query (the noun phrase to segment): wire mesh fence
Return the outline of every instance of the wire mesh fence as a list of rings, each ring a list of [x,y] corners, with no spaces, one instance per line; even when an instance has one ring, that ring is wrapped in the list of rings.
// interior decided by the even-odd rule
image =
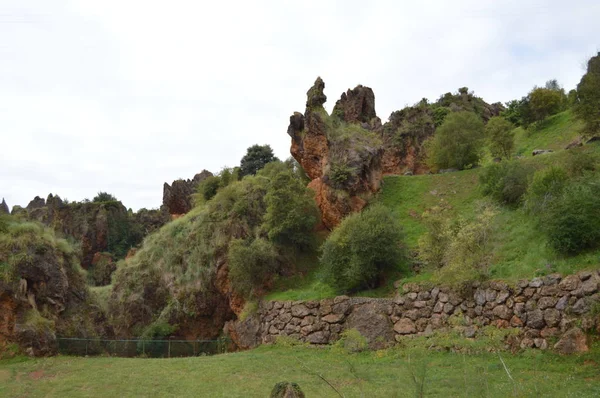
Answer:
[[[224,353],[228,352],[232,350],[231,341],[225,338],[214,340],[155,340],[133,339],[116,339],[112,340],[104,339],[78,338],[58,338],[58,343],[59,353],[64,355],[83,356],[87,356],[104,355],[122,357],[138,357],[161,358],[183,357],[212,355]]]

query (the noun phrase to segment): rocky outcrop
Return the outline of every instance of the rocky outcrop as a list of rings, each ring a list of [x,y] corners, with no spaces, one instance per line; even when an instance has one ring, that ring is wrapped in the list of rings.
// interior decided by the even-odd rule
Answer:
[[[190,211],[193,207],[191,195],[195,193],[198,184],[208,177],[213,176],[213,174],[207,170],[203,170],[202,172],[195,175],[193,179],[189,180],[185,180],[181,179],[173,181],[171,185],[165,182],[163,186],[163,206],[170,215],[181,215]]]
[[[29,226],[11,231],[15,240],[3,242],[0,246],[0,259],[10,270],[7,278],[0,282],[0,353],[8,343],[17,343],[23,352],[35,356],[56,354],[57,349],[57,334],[67,337],[73,335],[93,337],[105,333],[95,326],[97,319],[101,325],[105,320],[98,307],[94,306],[72,250],[67,250],[64,242],[60,244],[51,236],[51,232]]]
[[[63,237],[71,237],[81,243],[81,266],[88,269],[93,265],[94,256],[108,252],[116,260],[124,257],[129,249],[139,244],[146,235],[168,222],[169,216],[165,211],[141,209],[138,213],[130,213],[120,201],[96,202],[87,201],[66,203],[57,195],[49,194],[46,200],[37,196],[31,201],[25,209],[15,205],[12,214],[19,214],[50,227]]]
[[[388,120],[379,131],[381,132],[384,144],[384,150],[382,162],[383,174],[407,175],[422,174],[429,172],[425,162],[425,153],[423,145],[427,139],[434,135],[437,127],[441,125],[446,115],[451,112],[465,111],[474,112],[486,123],[491,118],[499,115],[504,108],[501,103],[489,104],[477,97],[464,86],[455,94],[447,93],[442,96],[434,103],[429,103],[425,98],[415,105],[406,107],[391,114]]]
[[[308,186],[315,191],[315,198],[322,215],[322,223],[331,230],[349,213],[360,210],[366,206],[368,198],[379,189],[382,174],[380,161],[382,152],[381,140],[373,130],[381,124],[375,114],[374,95],[370,88],[361,86],[344,93],[336,105],[332,116],[328,115],[323,106],[327,98],[323,92],[325,85],[320,77],[307,92],[306,109],[304,115],[296,111],[290,118],[290,123],[287,131],[292,139],[291,154],[302,166],[311,181]]]
[[[226,330],[240,348],[251,348],[261,343],[273,342],[277,336],[284,335],[312,344],[328,344],[339,339],[342,331],[355,328],[366,338],[371,348],[381,348],[400,340],[405,336],[428,335],[437,330],[459,329],[466,338],[476,338],[482,327],[514,328],[520,331],[517,341],[508,342],[522,348],[536,348],[545,349],[549,347],[548,338],[563,336],[564,342],[557,344],[555,348],[561,352],[577,352],[585,350],[585,339],[581,333],[571,330],[576,322],[589,331],[600,326],[600,318],[590,310],[600,302],[600,271],[590,271],[564,277],[554,273],[545,277],[519,281],[513,288],[502,282],[489,282],[473,286],[469,292],[458,292],[446,287],[421,286],[416,284],[403,285],[404,293],[388,299],[352,298],[344,296],[316,301],[275,301],[261,303],[257,312],[252,318],[228,323]]]
[[[3,198],[1,203],[0,204],[0,214],[10,214],[10,212],[8,206]]]

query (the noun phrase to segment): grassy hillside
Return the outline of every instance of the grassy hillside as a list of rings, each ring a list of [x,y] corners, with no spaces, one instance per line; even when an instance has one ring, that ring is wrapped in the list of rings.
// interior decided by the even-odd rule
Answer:
[[[483,167],[453,173],[409,176],[386,176],[377,200],[392,210],[403,226],[405,233],[405,243],[413,253],[417,250],[419,238],[427,231],[422,218],[423,212],[435,206],[442,205],[450,209],[455,218],[473,219],[476,215],[477,204],[484,199],[479,182],[479,174],[492,163],[484,163]],[[600,251],[590,251],[569,257],[560,256],[551,249],[544,234],[535,227],[536,218],[521,209],[499,206],[492,228],[493,233],[489,277],[512,281],[522,278],[528,278],[553,272],[570,273],[589,268],[600,267]],[[578,137],[582,126],[568,110],[548,118],[539,128],[526,130],[519,128],[515,129],[515,149],[521,155],[517,161],[536,170],[566,162],[573,153],[600,155],[600,146],[592,144],[567,152],[564,147]],[[268,299],[318,299],[335,295],[334,290],[322,282],[318,265],[318,253],[308,259],[310,272],[306,275],[276,284]],[[433,274],[425,269],[418,275],[400,271],[387,276],[383,287],[375,291],[356,293],[360,295],[377,296],[392,294],[393,290],[392,284],[395,279],[403,278],[407,281],[418,280],[429,280]],[[533,149],[553,149],[554,153],[533,157],[531,153]]]
[[[533,149],[550,149],[555,151],[562,150],[567,145],[579,136],[583,127],[583,123],[575,118],[572,111],[568,110],[549,117],[538,129],[532,128],[527,130],[520,128],[515,129],[515,149],[517,155],[528,156],[532,156]]]
[[[62,357],[0,361],[0,397],[59,397],[106,396],[135,397],[143,396],[266,397],[276,383],[283,381],[298,382],[307,397],[332,397],[339,396],[318,375],[324,376],[345,397],[415,397],[416,387],[413,374],[419,382],[424,379],[425,397],[469,396],[506,397],[570,396],[593,397],[600,395],[600,374],[597,359],[598,351],[579,356],[564,357],[548,352],[530,351],[517,355],[502,354],[502,358],[514,381],[509,378],[499,357],[494,353],[483,353],[470,355],[442,352],[402,349],[347,354],[334,347],[323,348],[263,346],[252,351],[214,356],[167,359],[131,359],[106,357],[86,358]]]

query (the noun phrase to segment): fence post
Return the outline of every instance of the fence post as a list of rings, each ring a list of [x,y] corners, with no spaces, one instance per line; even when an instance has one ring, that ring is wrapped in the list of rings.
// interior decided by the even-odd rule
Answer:
[[[170,358],[171,348],[171,341],[169,338],[168,343],[168,358]]]
[[[86,338],[85,342],[86,341],[85,350],[85,354],[87,357],[88,353],[88,341]]]
[[[193,344],[193,355],[195,358],[196,354],[196,347],[197,341],[194,341]]]

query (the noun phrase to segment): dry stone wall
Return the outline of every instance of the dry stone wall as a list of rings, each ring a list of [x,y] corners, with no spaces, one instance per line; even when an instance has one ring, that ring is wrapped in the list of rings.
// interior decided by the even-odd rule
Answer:
[[[256,314],[244,320],[229,323],[225,328],[241,348],[250,348],[262,343],[271,343],[280,335],[289,336],[310,344],[326,344],[336,341],[345,329],[357,329],[369,342],[370,348],[383,348],[408,335],[427,335],[438,329],[447,328],[457,324],[451,318],[460,319],[461,329],[466,338],[476,337],[479,329],[489,325],[501,328],[517,328],[521,330],[518,342],[522,348],[528,347],[547,348],[549,337],[559,337],[576,326],[589,330],[600,327],[596,309],[600,309],[600,270],[583,272],[563,277],[558,274],[518,282],[515,286],[493,281],[473,286],[465,292],[459,293],[446,287],[427,287],[415,284],[407,284],[403,286],[404,293],[388,299],[338,297],[316,301],[271,301],[261,303]]]

